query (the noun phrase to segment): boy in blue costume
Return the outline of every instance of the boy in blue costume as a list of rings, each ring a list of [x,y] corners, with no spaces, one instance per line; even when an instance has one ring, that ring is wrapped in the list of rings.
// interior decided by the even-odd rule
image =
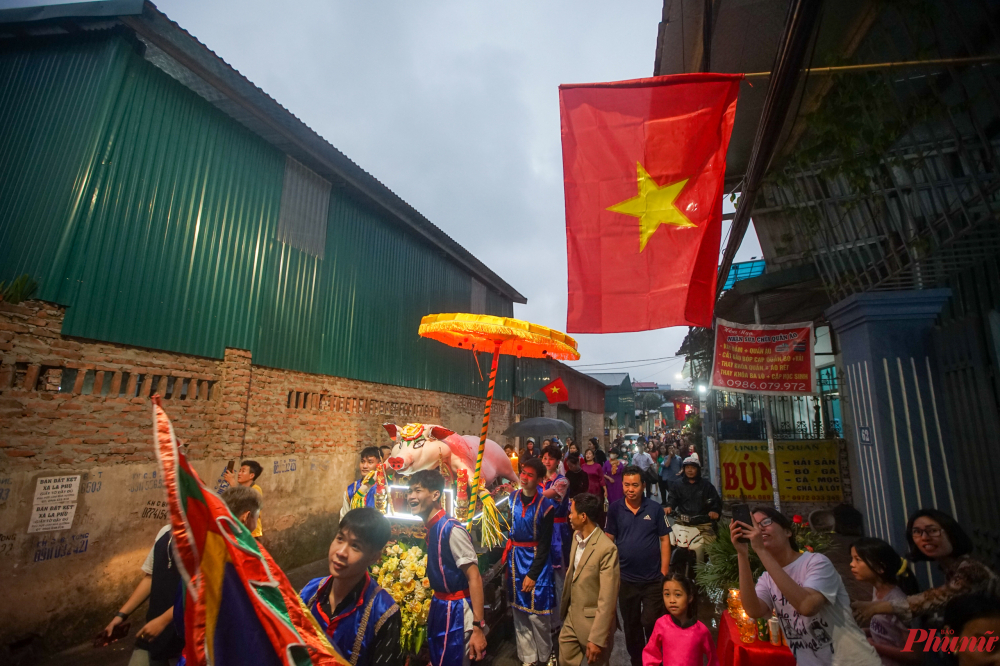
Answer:
[[[330,576],[313,579],[302,589],[300,596],[331,641],[352,666],[402,666],[404,661],[400,646],[401,616],[399,608],[391,596],[370,577],[367,570],[380,559],[382,551],[391,536],[390,523],[377,509],[366,507],[348,511],[340,523],[338,532],[330,546],[329,555]]]
[[[341,521],[351,508],[351,503],[356,494],[362,494],[365,498],[364,507],[375,507],[376,486],[374,482],[370,487],[363,485],[364,478],[381,463],[381,453],[378,447],[370,446],[363,449],[360,454],[360,478],[351,483],[346,490],[340,514]]]
[[[518,656],[525,666],[537,663],[554,664],[550,619],[555,603],[554,575],[550,556],[553,527],[557,504],[543,496],[538,487],[545,477],[545,468],[540,459],[534,458],[522,462],[520,472],[521,490],[511,498],[511,530],[507,545],[505,569],[508,600],[512,606]]]
[[[483,585],[478,565],[478,559],[469,534],[461,522],[450,516],[442,509],[441,500],[445,481],[437,470],[422,470],[410,476],[408,502],[411,512],[423,519],[427,532],[427,573],[433,593],[428,618],[427,632],[431,666],[455,666],[469,663],[470,659],[483,659],[486,650]]]
[[[542,496],[556,503],[550,554],[550,559],[553,570],[555,597],[554,608],[560,608],[572,533],[567,522],[570,501],[568,479],[558,471],[562,457],[562,452],[557,445],[550,445],[542,451],[541,460],[546,470],[546,475],[540,489]],[[561,626],[559,613],[553,612],[550,616],[553,636],[556,642]]]

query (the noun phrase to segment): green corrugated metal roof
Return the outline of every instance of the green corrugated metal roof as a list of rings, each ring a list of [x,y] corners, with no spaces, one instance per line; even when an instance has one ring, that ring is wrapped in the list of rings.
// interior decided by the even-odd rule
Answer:
[[[0,280],[26,272],[40,279],[40,297],[68,306],[64,334],[220,358],[225,347],[250,349],[256,364],[457,393],[485,395],[485,386],[469,353],[417,338],[419,318],[427,313],[470,309],[472,276],[386,214],[357,201],[335,186],[331,192],[325,256],[322,260],[276,241],[285,155],[138,56],[123,38],[107,35],[0,54]],[[488,291],[485,307],[490,314],[512,316],[512,301]],[[505,360],[499,375],[498,398],[509,398],[512,364]]]

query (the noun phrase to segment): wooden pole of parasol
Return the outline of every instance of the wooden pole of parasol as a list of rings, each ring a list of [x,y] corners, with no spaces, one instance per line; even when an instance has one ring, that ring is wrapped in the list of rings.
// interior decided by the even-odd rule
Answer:
[[[470,494],[469,511],[467,519],[467,526],[471,529],[479,496],[481,480],[481,468],[483,460],[493,398],[502,341],[495,341],[494,349],[489,377],[489,383],[484,412],[479,445],[473,479],[470,488]]]

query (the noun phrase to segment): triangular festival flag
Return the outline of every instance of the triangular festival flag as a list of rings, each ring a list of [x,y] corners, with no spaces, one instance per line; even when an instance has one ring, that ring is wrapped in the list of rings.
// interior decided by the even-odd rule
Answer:
[[[741,74],[683,74],[619,82],[560,86],[567,240],[568,276],[567,333],[608,333],[648,330],[681,325],[711,327],[714,307],[727,150],[733,125]]]
[[[556,379],[540,389],[545,395],[549,404],[569,401],[569,397],[567,388],[561,377]]]
[[[272,666],[347,666],[347,660],[337,652],[265,548],[251,536],[251,531],[232,515],[223,500],[204,485],[179,449],[170,420],[161,406],[159,396],[153,396],[155,448],[166,488],[172,528],[174,558],[184,585],[184,655],[188,666],[222,666],[250,664]]]

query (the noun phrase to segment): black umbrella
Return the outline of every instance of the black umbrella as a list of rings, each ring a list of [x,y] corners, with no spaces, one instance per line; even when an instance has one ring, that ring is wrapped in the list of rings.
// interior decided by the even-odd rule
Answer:
[[[511,437],[532,437],[543,438],[547,436],[568,436],[574,433],[573,426],[563,420],[551,418],[539,417],[527,419],[513,424],[502,434]]]

